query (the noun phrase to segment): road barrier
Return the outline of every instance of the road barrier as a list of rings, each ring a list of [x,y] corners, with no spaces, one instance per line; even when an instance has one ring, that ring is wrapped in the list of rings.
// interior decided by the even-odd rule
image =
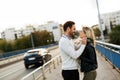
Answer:
[[[0,54],[0,61],[5,59],[6,58],[7,58],[18,55],[22,54],[31,49],[34,49],[32,48],[27,48],[29,49],[19,50],[10,52],[4,53],[3,52],[1,56]],[[36,48],[47,48],[52,47],[58,45],[56,42],[55,44],[51,44],[43,46],[35,47]]]

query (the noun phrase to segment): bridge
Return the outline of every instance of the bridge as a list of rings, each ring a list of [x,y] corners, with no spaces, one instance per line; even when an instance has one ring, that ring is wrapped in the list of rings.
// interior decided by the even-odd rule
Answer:
[[[96,80],[120,80],[120,62],[119,64],[120,60],[120,46],[115,45],[111,44],[98,41],[96,41],[97,43],[96,47],[97,57],[98,63],[97,76]],[[53,64],[54,66],[54,70],[53,68],[51,71],[49,67],[49,71],[50,70],[48,73],[45,73],[45,70],[42,75],[42,79],[40,79],[36,77],[35,76],[35,72],[37,71],[33,71],[33,73],[29,74],[21,79],[23,80],[27,80],[28,77],[33,76],[34,76],[33,79],[34,80],[38,79],[38,80],[62,80],[61,71],[61,63],[58,63],[58,62],[58,59],[56,59],[54,60],[54,59],[49,62],[44,65],[46,65],[51,62],[54,61],[54,63],[55,63],[55,60],[57,60],[57,61],[56,63],[60,64],[56,66],[56,67],[55,69],[55,64],[54,64]],[[83,73],[80,72],[80,80],[82,80],[83,76]],[[41,68],[40,68],[37,70],[41,69],[43,70],[42,66]],[[59,60],[59,62],[61,62],[61,60]]]
[[[116,45],[103,42],[97,41],[96,40],[97,45],[96,43],[96,48],[97,56],[98,64],[97,75],[96,80],[120,80],[120,46]],[[58,47],[56,50],[53,50],[56,52],[56,56],[52,59],[46,63],[44,65],[33,70],[24,76],[19,79],[16,78],[16,80],[64,80],[62,79],[61,70],[61,60],[60,55]],[[83,76],[83,74],[84,73],[80,72],[80,80],[82,80]],[[4,79],[0,78],[0,80],[6,80],[8,79]],[[14,79],[10,79],[10,78],[7,80],[12,80]]]

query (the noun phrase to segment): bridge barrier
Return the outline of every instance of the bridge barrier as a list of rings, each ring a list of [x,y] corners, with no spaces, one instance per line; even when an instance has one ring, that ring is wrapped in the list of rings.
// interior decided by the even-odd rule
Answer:
[[[120,46],[118,45],[116,45],[108,43],[97,41],[95,42],[97,43],[96,46],[97,50],[106,58],[107,61],[108,59],[113,66],[113,68],[116,68],[120,70]]]
[[[20,55],[31,49],[32,49],[34,48],[30,48],[26,49],[14,51],[3,53],[2,54],[1,56],[0,54],[0,61],[5,59],[19,55]],[[36,48],[47,48],[58,45],[56,42],[55,44],[51,44],[43,46],[35,47]]]

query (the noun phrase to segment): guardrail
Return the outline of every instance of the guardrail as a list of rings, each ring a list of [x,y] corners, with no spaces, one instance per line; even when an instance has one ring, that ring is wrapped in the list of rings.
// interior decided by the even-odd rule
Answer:
[[[3,55],[0,55],[0,61],[8,58],[11,57],[22,54],[27,51],[33,48],[29,48],[27,49],[20,50],[9,52],[3,53]],[[35,47],[36,48],[47,48],[58,45],[56,42],[55,44],[51,44],[43,46]]]
[[[61,59],[60,55],[59,55],[55,57],[46,63],[42,66],[36,69],[21,79],[22,80],[37,80],[41,78],[43,79],[41,80],[45,80],[46,78],[46,74],[45,74],[48,70],[50,74],[52,72],[52,68],[55,69],[57,65],[59,65],[61,63]],[[40,73],[41,73],[41,74],[40,75]]]
[[[118,45],[116,45],[108,43],[97,41],[95,42],[97,43],[96,46],[97,50],[107,59],[105,60],[109,60],[109,61],[113,66],[113,68],[117,68],[119,71],[120,67],[120,46]]]

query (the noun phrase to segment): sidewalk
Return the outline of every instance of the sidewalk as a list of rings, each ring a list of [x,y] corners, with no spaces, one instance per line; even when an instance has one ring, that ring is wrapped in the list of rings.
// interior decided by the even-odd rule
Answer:
[[[99,54],[98,53],[97,60],[98,58],[98,63],[97,76],[96,80],[120,80],[120,73],[114,69],[113,69],[111,64],[109,62],[105,61],[104,57],[103,57]],[[61,64],[57,66],[55,70],[54,68],[51,73],[47,72],[45,75],[46,75],[46,80],[63,80],[61,74]],[[83,76],[83,73],[80,73],[80,80],[82,80]]]

